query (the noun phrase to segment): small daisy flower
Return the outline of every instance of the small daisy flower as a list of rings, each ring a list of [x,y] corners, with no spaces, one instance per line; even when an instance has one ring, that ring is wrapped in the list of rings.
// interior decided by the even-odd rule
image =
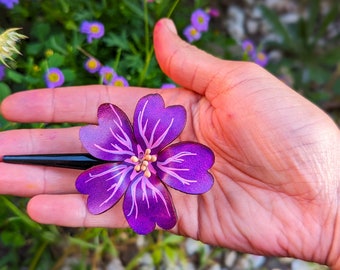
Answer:
[[[268,61],[268,56],[263,52],[256,52],[258,53],[254,53],[253,57],[252,57],[254,62],[263,67],[265,67],[267,65]]]
[[[102,78],[103,82],[103,84],[108,85],[112,85],[113,80],[116,75],[116,73],[113,68],[112,68],[108,66],[103,66],[102,68],[101,66],[99,73]]]
[[[4,79],[3,78],[5,77],[5,68],[7,68],[3,65],[0,65],[0,81]]]
[[[0,3],[6,6],[8,9],[12,9],[14,6],[14,5],[19,3],[19,0],[0,0]]]
[[[0,35],[0,61],[6,66],[8,66],[6,62],[6,59],[13,60],[12,55],[16,53],[16,54],[20,54],[20,53],[16,47],[16,43],[23,39],[28,38],[24,35],[20,34],[15,31],[21,29],[19,28],[12,28],[7,30]]]
[[[62,72],[59,68],[49,68],[46,73],[45,76],[45,81],[47,85],[48,88],[55,88],[60,86],[63,85],[64,81],[64,76]]]
[[[116,75],[113,79],[112,81],[112,85],[115,86],[124,87],[128,87],[129,85],[127,80],[122,76],[120,76]]]
[[[186,27],[183,32],[184,35],[188,41],[188,42],[192,43],[192,42],[200,39],[201,37],[201,32],[196,29],[196,28],[191,25],[190,25]]]
[[[101,22],[93,21],[92,22],[88,21],[83,21],[80,27],[80,32],[86,34],[87,36],[87,42],[90,43],[92,42],[92,39],[98,39],[100,38],[104,35],[105,31],[104,26]]]
[[[208,13],[201,9],[198,9],[192,13],[191,18],[191,23],[194,28],[198,31],[203,32],[208,31],[209,26],[210,16]]]
[[[100,69],[101,65],[99,61],[92,57],[91,58],[87,58],[89,59],[85,62],[84,66],[86,70],[90,73],[95,73]]]
[[[244,52],[248,55],[252,55],[255,51],[255,47],[254,43],[250,40],[244,40],[241,45],[242,48]]]

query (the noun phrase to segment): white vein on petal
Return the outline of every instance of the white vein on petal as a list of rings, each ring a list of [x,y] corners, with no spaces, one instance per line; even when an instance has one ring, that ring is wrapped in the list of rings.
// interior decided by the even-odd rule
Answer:
[[[89,173],[89,179],[88,179],[84,182],[87,183],[91,181],[104,176],[111,173],[118,172],[113,175],[105,180],[105,181],[109,181],[119,176],[119,178],[118,182],[112,184],[106,191],[110,193],[109,197],[99,205],[101,207],[108,202],[111,198],[115,196],[116,192],[117,192],[124,181],[126,181],[126,178],[127,174],[133,169],[129,166],[123,165],[116,165],[118,166],[114,166],[110,169],[101,172],[96,174]]]
[[[198,181],[194,179],[186,179],[182,177],[178,174],[175,172],[186,171],[190,171],[190,168],[178,168],[166,166],[170,163],[177,163],[181,164],[184,160],[183,157],[188,156],[195,156],[198,154],[188,151],[184,151],[176,154],[168,158],[164,161],[158,161],[157,163],[157,167],[165,173],[173,177],[178,180],[184,185],[190,185],[191,183],[195,183]]]
[[[158,120],[155,124],[152,130],[151,134],[150,139],[146,139],[145,133],[147,129],[148,123],[148,119],[147,117],[144,126],[143,125],[144,112],[148,103],[148,99],[144,105],[142,109],[139,113],[138,116],[138,128],[140,132],[139,132],[142,138],[145,143],[147,148],[152,149],[153,149],[159,146],[168,134],[170,129],[172,126],[174,122],[174,118],[171,118],[171,121],[168,127],[158,138],[154,143],[155,135],[158,126],[161,121],[161,119]]]
[[[147,206],[148,204],[148,209],[150,208],[150,204],[148,194],[147,196],[147,191],[148,187],[151,190],[153,199],[157,202],[158,202],[158,197],[159,197],[165,206],[168,215],[171,216],[166,200],[163,195],[161,191],[154,186],[149,180],[150,179],[146,177],[142,175],[138,178],[134,180],[134,181],[131,185],[131,190],[132,202],[130,211],[127,215],[127,216],[131,216],[135,210],[135,219],[137,219],[139,214],[137,197],[136,196],[137,192],[142,192],[142,201],[146,200]],[[141,189],[138,189],[138,184],[141,183]]]

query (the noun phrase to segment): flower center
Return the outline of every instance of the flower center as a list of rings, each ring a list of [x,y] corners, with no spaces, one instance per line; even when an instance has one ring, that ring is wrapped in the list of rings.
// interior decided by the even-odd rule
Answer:
[[[57,73],[53,73],[53,72],[49,74],[48,77],[50,82],[58,82],[59,80],[59,75]]]
[[[197,35],[198,31],[194,28],[193,27],[190,31],[191,36],[193,36]]]
[[[118,79],[114,82],[114,86],[124,86],[124,82],[122,80]]]
[[[90,30],[90,32],[94,34],[99,33],[99,27],[96,25],[91,25]]]
[[[151,149],[146,149],[145,152],[141,158],[136,157],[138,156],[133,156],[129,159],[136,164],[134,168],[136,172],[144,172],[144,176],[148,177],[148,179],[151,175],[151,173],[148,167],[148,166],[151,162],[155,162],[157,160],[157,156],[155,155],[151,155]]]
[[[95,69],[97,66],[97,61],[93,59],[89,60],[87,64],[89,69]]]

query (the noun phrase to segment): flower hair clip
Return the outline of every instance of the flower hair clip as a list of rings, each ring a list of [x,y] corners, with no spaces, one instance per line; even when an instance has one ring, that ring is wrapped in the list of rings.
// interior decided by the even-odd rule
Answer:
[[[168,230],[174,227],[177,221],[176,211],[167,187],[189,194],[201,194],[207,192],[213,186],[213,177],[209,171],[214,162],[214,154],[209,148],[201,144],[193,142],[180,142],[171,144],[181,133],[186,123],[186,112],[183,106],[177,105],[165,107],[162,97],[156,93],[142,97],[137,103],[133,118],[133,124],[131,124],[126,114],[117,106],[109,103],[100,105],[98,109],[98,125],[88,125],[80,128],[80,139],[84,147],[90,155],[76,154],[67,155],[77,164],[86,163],[87,169],[78,176],[75,184],[77,189],[80,193],[88,195],[87,206],[90,213],[95,214],[101,214],[115,205],[123,197],[123,212],[128,223],[135,232],[141,234],[147,234],[153,231],[157,225],[163,229]],[[8,162],[22,163],[22,156],[5,156],[3,161]],[[59,161],[51,164],[57,166],[68,167],[64,156]],[[33,156],[36,160],[40,158],[38,165],[45,158],[40,156]],[[59,155],[53,155],[55,161]]]

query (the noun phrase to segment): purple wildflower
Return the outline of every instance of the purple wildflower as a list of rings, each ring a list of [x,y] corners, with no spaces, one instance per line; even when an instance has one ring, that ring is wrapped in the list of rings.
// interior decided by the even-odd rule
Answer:
[[[102,68],[101,66],[99,73],[102,78],[103,82],[103,84],[108,85],[112,85],[113,78],[116,76],[116,73],[113,68],[112,68],[108,66],[103,66]]]
[[[191,25],[190,25],[186,27],[183,32],[184,35],[188,41],[188,42],[192,43],[192,42],[200,39],[201,37],[201,32],[196,29],[196,28]]]
[[[64,81],[64,76],[62,72],[59,68],[49,68],[46,73],[45,76],[45,80],[48,88],[54,88],[63,85]]]
[[[201,9],[198,9],[194,11],[191,16],[191,23],[192,25],[197,31],[202,32],[208,31],[209,26],[210,16],[208,13]]]
[[[5,77],[5,71],[6,67],[4,65],[0,65],[0,81],[4,79],[3,78]]]
[[[12,9],[14,6],[14,5],[19,3],[19,0],[0,0],[0,3],[6,6],[8,9]]]
[[[253,55],[253,54],[255,51],[255,47],[254,43],[250,40],[244,40],[241,45],[242,48],[245,53],[249,56]]]
[[[146,234],[152,232],[156,225],[166,230],[174,227],[177,221],[175,209],[170,195],[165,184],[179,191],[192,194],[200,194],[209,190],[213,184],[213,177],[208,171],[214,163],[214,155],[212,151],[202,144],[191,142],[181,142],[168,145],[180,135],[186,123],[186,111],[181,105],[165,107],[162,97],[156,94],[143,97],[139,100],[136,106],[132,125],[127,115],[119,108],[112,104],[102,104],[98,110],[98,125],[88,125],[80,129],[80,140],[87,151],[93,156],[108,162],[93,167],[80,174],[76,181],[76,189],[83,194],[88,194],[87,207],[91,214],[99,214],[109,209],[114,205],[124,196],[123,207],[124,214],[129,224],[134,231],[140,234]]]
[[[265,67],[267,65],[268,61],[268,56],[263,52],[257,52],[253,54],[252,58],[254,62],[263,67]]]
[[[162,83],[161,89],[170,89],[178,87],[174,84],[172,83],[171,83],[164,83],[163,85]]]
[[[115,75],[112,81],[112,85],[122,87],[128,87],[129,85],[127,80],[122,76],[120,76],[116,75],[116,77]]]
[[[93,21],[92,22],[88,21],[83,21],[80,27],[80,32],[86,34],[87,36],[87,42],[90,43],[92,42],[92,39],[97,39],[101,38],[104,34],[105,31],[104,26],[101,22]]]
[[[216,8],[209,8],[207,11],[208,14],[212,17],[219,17],[220,15],[220,11]]]
[[[85,62],[84,66],[86,70],[90,73],[95,73],[99,70],[101,66],[100,62],[96,59],[92,57],[91,58],[87,58],[89,59]]]

